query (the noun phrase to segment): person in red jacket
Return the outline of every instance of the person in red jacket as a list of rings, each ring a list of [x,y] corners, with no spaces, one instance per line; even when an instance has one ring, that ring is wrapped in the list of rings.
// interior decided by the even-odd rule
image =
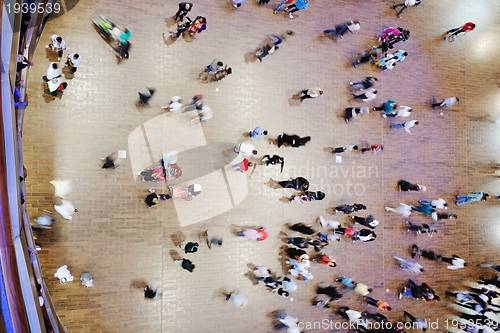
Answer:
[[[464,35],[470,31],[474,30],[476,25],[472,22],[468,22],[461,26],[462,27],[452,29],[446,32],[446,34],[443,39],[445,40],[449,37],[450,42],[452,42],[457,38],[460,33],[463,33]]]
[[[244,172],[248,171],[249,167],[252,167],[253,164],[246,158],[244,158],[243,161],[240,162],[233,165],[233,166],[236,170],[241,172],[244,173]]]

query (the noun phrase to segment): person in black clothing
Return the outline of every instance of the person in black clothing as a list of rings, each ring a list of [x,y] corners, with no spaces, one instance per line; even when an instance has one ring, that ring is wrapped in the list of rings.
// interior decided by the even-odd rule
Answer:
[[[329,296],[331,300],[337,300],[341,298],[342,298],[342,294],[340,294],[334,286],[322,287],[318,286],[317,289],[316,294],[323,294]]]
[[[184,17],[188,14],[189,11],[191,11],[193,4],[189,2],[180,2],[178,6],[179,8],[177,12],[174,16],[174,20],[178,21],[182,21]]]
[[[316,230],[313,229],[309,226],[305,225],[302,223],[297,223],[288,227],[290,228],[288,229],[295,231],[308,235],[312,235],[316,233]]]
[[[309,188],[309,181],[306,179],[302,177],[298,177],[293,179],[291,177],[290,179],[286,181],[281,181],[277,183],[283,188],[291,188],[295,190],[297,190],[303,193],[304,195],[305,191]]]
[[[289,202],[297,201],[302,203],[305,202],[320,201],[324,199],[325,197],[325,193],[320,191],[306,191],[302,194],[304,195],[296,196],[298,195],[292,195],[289,199],[288,197]]]
[[[362,312],[362,314],[363,318],[375,320],[373,321],[381,323],[384,322],[389,322],[388,318],[385,316],[379,313],[374,313]]]
[[[104,163],[102,167],[102,169],[111,169],[109,168],[115,169],[118,165],[118,163],[115,163],[112,156],[111,155],[101,159]]]
[[[412,258],[418,257],[422,257],[426,259],[431,260],[433,261],[438,259],[438,255],[436,255],[434,251],[429,251],[421,249],[415,244],[413,244],[411,250],[411,254]]]
[[[348,123],[350,119],[369,113],[369,107],[360,107],[362,108],[356,107],[349,107],[345,109],[344,121],[345,119],[346,123]]]
[[[409,280],[408,282],[408,286],[410,289],[411,293],[414,298],[421,299],[428,301],[430,301],[434,300],[438,301],[440,300],[439,296],[435,295],[435,291],[426,283],[425,282],[420,285],[417,285],[413,280]]]
[[[459,217],[455,214],[451,214],[443,213],[433,212],[432,211],[431,216],[434,221],[445,220],[452,220],[453,218],[457,219]]]
[[[189,253],[194,253],[198,251],[199,244],[195,242],[194,242],[185,241],[180,244],[180,248],[184,250],[186,254]]]
[[[308,242],[309,244],[310,245],[314,247],[314,251],[316,252],[320,252],[322,248],[326,246],[329,244],[327,239],[321,238],[316,238],[318,239],[314,239]]]
[[[189,272],[193,272],[195,266],[190,260],[186,259],[182,258],[184,259],[175,260],[175,264],[180,265],[181,265],[182,268],[189,271]]]
[[[423,186],[417,183],[413,184],[404,180],[399,180],[397,184],[399,189],[402,191],[426,191],[426,190],[425,186]]]
[[[373,231],[367,229],[363,229],[353,236],[353,242],[358,241],[366,242],[370,242],[375,240],[377,236]]]
[[[478,280],[477,283],[485,285],[492,285],[498,288],[500,288],[500,278],[496,275],[494,275],[490,278],[486,278],[484,277]]]
[[[297,135],[288,135],[284,133],[277,138],[278,144],[278,148],[285,144],[285,143],[295,148],[297,148],[304,145],[311,140],[311,137],[309,136],[301,138]]]
[[[280,174],[283,170],[284,166],[284,158],[277,155],[273,155],[272,157],[269,155],[264,155],[261,161],[265,162],[266,166],[279,164],[281,165],[281,169]]]
[[[34,64],[34,63],[30,61],[25,57],[21,54],[19,54],[18,57],[17,62],[17,66],[16,71],[18,72],[29,66],[33,66]]]
[[[302,248],[307,248],[309,247],[308,240],[302,237],[289,237],[291,238],[286,238],[287,242],[287,244],[291,244],[299,248],[304,249]]]
[[[362,88],[359,89],[362,90],[367,89],[373,86],[376,81],[378,81],[379,80],[375,77],[365,77],[365,79],[361,81],[354,82],[350,82],[350,85],[354,87],[357,85],[362,85]]]
[[[147,284],[146,287],[144,289],[144,297],[147,298],[151,299],[157,297],[158,295],[158,291],[150,288]]]
[[[305,251],[291,247],[289,247],[286,249],[286,253],[288,257],[292,259],[298,260],[303,256],[308,254]]]
[[[391,38],[387,38],[382,41],[382,44],[377,47],[377,48],[382,50],[382,52],[387,52],[389,48],[390,49],[393,49],[394,45],[395,44],[402,41],[404,42],[408,40],[410,37],[410,31],[399,27],[397,28],[400,32],[401,33],[397,36],[392,35],[392,37]]]
[[[131,46],[130,42],[126,41],[123,42],[119,43],[117,43],[112,45],[110,51],[115,55],[118,60],[118,64],[122,59],[129,59],[129,51]]]
[[[367,208],[365,205],[361,204],[354,203],[353,205],[342,205],[335,207],[335,211],[338,212],[342,212],[345,214],[349,214],[356,211],[356,212],[360,210],[366,210]]]
[[[351,217],[354,221],[356,223],[360,224],[369,228],[374,229],[379,225],[379,222],[376,220],[375,219],[373,215],[370,215],[367,217],[351,216]]]
[[[480,288],[471,288],[471,291],[479,295],[483,294],[488,296],[490,298],[498,298],[500,295],[499,293],[491,289],[483,287],[484,288],[478,289]]]
[[[158,203],[158,199],[159,199],[158,195],[154,192],[152,192],[145,198],[145,202],[148,207],[149,208],[150,208]]]

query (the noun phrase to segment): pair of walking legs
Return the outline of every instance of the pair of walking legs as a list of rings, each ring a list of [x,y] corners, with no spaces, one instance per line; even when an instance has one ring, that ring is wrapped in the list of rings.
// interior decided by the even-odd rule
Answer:
[[[397,9],[397,8],[401,6],[403,7],[397,14],[399,17],[407,7],[404,2],[403,3],[399,3],[394,5],[393,7],[396,11]]]

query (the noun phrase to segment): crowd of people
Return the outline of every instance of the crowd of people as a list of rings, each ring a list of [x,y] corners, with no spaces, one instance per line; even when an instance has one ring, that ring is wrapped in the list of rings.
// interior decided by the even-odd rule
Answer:
[[[363,204],[347,202],[334,208],[335,212],[350,215],[345,223],[320,217],[310,225],[298,222],[287,226],[287,235],[283,239],[287,249],[282,253],[285,274],[278,274],[263,266],[255,266],[250,277],[258,284],[262,283],[269,292],[288,299],[299,286],[294,280],[306,282],[314,279],[312,263],[336,268],[341,272],[334,257],[325,252],[332,241],[339,242],[343,236],[353,242],[374,242],[378,238],[374,230],[382,223],[371,214],[360,216],[351,214],[370,209]],[[336,304],[335,314],[357,324],[357,332],[375,332],[369,327],[368,322],[389,322],[388,318],[380,313],[364,312],[353,310],[341,303],[342,293],[352,289],[368,304],[383,312],[392,310],[391,306],[383,300],[369,296],[373,289],[362,283],[356,282],[345,276],[333,278],[329,286],[317,286],[312,306],[327,309]],[[455,214],[447,214],[448,204],[442,198],[425,198],[412,205],[401,203],[396,207],[385,207],[386,211],[401,214],[407,231],[431,236],[439,231],[432,222],[457,218]],[[409,40],[410,32],[403,28],[386,27],[378,40],[381,44],[355,58],[352,62],[355,67],[363,63],[371,62],[382,70],[391,69],[407,57],[408,53],[403,50],[387,53],[397,43]],[[491,326],[491,319],[485,316],[485,312],[493,312],[491,299],[500,295],[489,286],[499,287],[499,277],[481,279],[477,282],[489,285],[481,289],[473,288],[469,291],[447,292],[447,296],[456,297],[459,305],[477,311],[476,315],[462,314],[461,318],[481,323],[481,327]],[[242,161],[232,165],[235,170],[244,173],[255,164],[280,165],[283,172],[285,157],[265,153],[261,158],[251,142],[245,141],[234,146],[234,153],[242,156]],[[291,192],[287,202],[309,203],[322,200],[328,195],[321,191],[311,191],[309,181],[298,174],[296,177],[275,182],[276,187]],[[177,25],[177,30],[170,35],[174,40],[186,33],[193,36],[207,29],[207,18],[198,15],[193,21],[187,15],[195,5],[188,2],[181,2],[173,18]],[[400,106],[392,99],[379,106],[347,107],[345,111],[345,121],[367,114],[371,111],[380,111],[383,118],[406,118],[412,115],[412,107]],[[100,26],[116,44],[113,50],[118,59],[128,58],[130,31],[110,23],[101,16]],[[149,209],[160,201],[178,197],[189,201],[201,194],[201,184],[193,184],[186,188],[169,188],[170,194],[157,194],[152,188],[144,200]],[[404,297],[439,302],[439,297],[427,283],[407,280],[398,295],[400,299]],[[408,252],[412,259],[420,258],[447,263],[447,268],[453,270],[464,268],[468,264],[456,254],[446,257],[420,248],[414,244]],[[356,102],[367,103],[375,99],[378,91],[374,87],[379,79],[375,77],[366,77],[348,84],[360,94],[352,94]],[[43,79],[48,85],[47,93],[55,96],[68,85],[61,81],[61,70],[58,63],[52,61]],[[200,74],[200,78],[219,81],[231,74],[233,70],[216,57]],[[280,35],[268,35],[269,42],[255,51],[255,58],[259,61],[277,51],[284,38],[293,35],[292,30]],[[324,30],[323,35],[333,38],[344,38],[344,34],[361,31],[360,22],[354,20],[337,25],[332,29]],[[276,329],[286,328],[289,333],[301,332],[300,321],[284,311],[277,311],[276,316]],[[311,137],[280,133],[276,139],[276,146],[298,148],[307,145]],[[268,233],[264,226],[242,228],[234,232],[235,237],[241,237],[256,242],[266,241]],[[294,13],[308,7],[308,0],[282,1],[274,9],[274,14],[284,9],[291,19]],[[376,153],[385,149],[380,143],[367,146],[351,145],[334,148],[330,153],[335,154],[372,151]],[[59,35],[53,35],[47,49],[57,54],[59,62],[62,58],[67,45]],[[476,192],[457,196],[456,205],[487,200],[489,195],[483,192]],[[396,256],[395,263],[408,272],[420,273],[425,271],[419,263]],[[317,86],[299,91],[297,96],[300,102],[324,96],[324,91]],[[427,188],[419,183],[399,179],[396,190],[403,191],[425,192]],[[226,292],[224,298],[239,308],[247,307],[248,300],[237,292]],[[465,26],[448,31],[444,37],[453,41],[459,36],[473,30],[475,25],[469,21]],[[71,74],[75,74],[81,62],[80,56],[75,52],[67,56],[66,64]],[[76,210],[70,203],[63,200],[63,205],[54,207],[64,218],[69,219]],[[196,242],[185,240],[178,246],[186,254],[196,253],[201,246]],[[432,109],[452,106],[459,101],[459,97],[450,97],[428,105]],[[258,126],[248,132],[249,140],[259,140],[270,133],[263,127]],[[420,124],[416,119],[402,123],[390,125],[391,129],[402,129],[411,134],[410,130]],[[408,0],[393,6],[399,17],[407,7],[421,4],[419,0]],[[179,258],[174,262],[192,274],[196,267],[190,259]],[[427,322],[405,311],[402,320],[419,323],[425,331]],[[414,212],[422,214],[428,218],[429,223],[417,224],[407,220]],[[222,245],[222,240],[206,231],[205,235],[208,249],[215,245]],[[148,88],[139,94],[141,104],[146,105],[156,90]],[[180,110],[182,106],[180,98],[175,96],[166,108],[172,111]],[[104,160],[103,169],[115,169],[119,164],[109,155]],[[156,298],[160,293],[147,285],[144,290],[145,298]],[[53,218],[41,217],[34,220],[40,225],[52,224]],[[231,6],[239,9],[245,0],[230,0]],[[193,105],[202,100],[194,96]],[[27,59],[20,59],[19,64],[28,63]]]

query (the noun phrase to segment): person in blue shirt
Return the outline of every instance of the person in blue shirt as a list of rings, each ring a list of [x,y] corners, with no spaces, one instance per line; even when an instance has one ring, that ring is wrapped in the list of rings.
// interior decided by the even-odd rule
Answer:
[[[285,10],[289,15],[290,18],[293,18],[293,13],[300,10],[306,9],[308,6],[308,0],[297,0],[295,4],[289,5]]]
[[[262,139],[262,135],[264,135],[264,136],[268,134],[268,131],[263,128],[259,126],[257,126],[253,131],[249,132],[249,136],[253,138],[253,137],[257,136],[257,137],[259,140]]]

